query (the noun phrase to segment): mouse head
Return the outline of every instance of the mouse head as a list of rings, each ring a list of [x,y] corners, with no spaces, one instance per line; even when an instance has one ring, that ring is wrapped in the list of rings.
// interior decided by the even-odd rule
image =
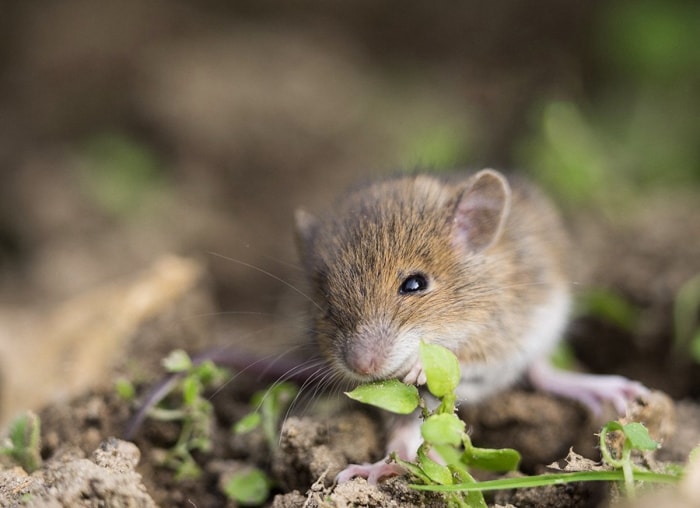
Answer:
[[[318,308],[314,310],[313,323],[314,333],[321,351],[334,368],[348,378],[363,381],[404,376],[418,360],[418,347],[421,340],[438,343],[454,350],[471,328],[480,325],[480,303],[474,302],[473,295],[484,287],[484,275],[479,269],[485,257],[501,236],[509,209],[510,191],[506,180],[499,172],[484,170],[465,180],[446,181],[424,175],[400,177],[371,184],[350,193],[330,214],[319,218],[302,211],[296,213],[298,247]]]

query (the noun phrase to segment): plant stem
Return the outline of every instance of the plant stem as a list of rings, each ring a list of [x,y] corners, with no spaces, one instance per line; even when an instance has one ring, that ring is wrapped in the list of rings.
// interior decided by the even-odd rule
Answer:
[[[411,487],[420,490],[447,492],[460,491],[488,491],[518,488],[527,488],[551,485],[558,485],[576,482],[597,481],[625,481],[625,476],[622,470],[614,471],[590,471],[567,473],[547,474],[515,478],[506,478],[473,483],[450,485],[411,485]],[[635,476],[637,480],[650,482],[674,484],[681,479],[677,476],[661,473],[647,472],[637,472]]]

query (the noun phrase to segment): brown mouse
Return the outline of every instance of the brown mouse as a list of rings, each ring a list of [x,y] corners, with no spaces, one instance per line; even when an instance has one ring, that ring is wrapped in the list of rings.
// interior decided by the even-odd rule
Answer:
[[[439,344],[453,350],[460,362],[462,375],[457,394],[460,400],[472,403],[511,385],[526,374],[535,387],[580,400],[596,412],[603,401],[610,401],[622,413],[628,399],[648,392],[641,384],[616,376],[597,376],[557,371],[548,365],[548,355],[563,336],[571,304],[569,241],[554,206],[536,187],[520,178],[508,178],[496,171],[487,169],[470,175],[417,174],[384,179],[354,189],[319,218],[304,212],[297,212],[297,233],[300,255],[311,287],[313,333],[319,349],[335,374],[357,383],[394,377],[412,385],[426,383],[418,356],[420,341]],[[420,442],[419,418],[401,418],[391,433],[388,449],[410,459]],[[361,475],[372,481],[399,471],[395,465],[382,462],[349,467],[337,477],[341,481]]]

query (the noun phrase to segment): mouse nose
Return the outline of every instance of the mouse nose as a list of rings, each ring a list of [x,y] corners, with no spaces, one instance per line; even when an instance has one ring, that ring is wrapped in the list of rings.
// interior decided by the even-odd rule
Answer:
[[[347,366],[358,375],[375,379],[380,379],[386,376],[387,361],[391,354],[392,339],[395,335],[390,326],[382,322],[370,321],[359,325],[345,343],[344,355]]]
[[[377,357],[366,351],[351,351],[347,358],[347,363],[351,370],[362,376],[374,377],[380,373],[384,363]]]

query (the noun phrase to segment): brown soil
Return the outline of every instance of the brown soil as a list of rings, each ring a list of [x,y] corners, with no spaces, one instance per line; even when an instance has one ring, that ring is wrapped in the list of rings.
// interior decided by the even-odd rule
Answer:
[[[313,408],[302,402],[296,406],[300,415],[286,417],[278,448],[269,450],[260,431],[235,436],[230,431],[232,424],[252,409],[248,403],[253,392],[268,385],[254,376],[240,375],[210,397],[216,411],[212,453],[194,455],[204,472],[195,480],[177,480],[172,471],[160,464],[165,449],[173,445],[178,435],[178,424],[147,420],[133,439],[137,447],[119,440],[139,403],[120,400],[110,383],[41,410],[44,467],[31,475],[9,465],[2,473],[0,506],[233,506],[217,487],[228,472],[251,464],[263,468],[274,478],[276,495],[269,500],[270,506],[441,506],[444,502],[438,494],[422,494],[409,488],[407,478],[395,478],[374,486],[361,479],[335,486],[331,480],[347,463],[379,460],[383,449],[383,431],[376,417],[360,408]],[[476,406],[463,408],[460,415],[468,424],[475,444],[487,447],[512,447],[523,453],[522,472],[529,474],[543,472],[553,461],[563,464],[570,448],[597,461],[596,433],[606,416],[596,419],[575,403],[517,388]],[[170,349],[198,344],[203,348],[217,315],[206,311],[211,304],[208,285],[196,278],[169,299],[160,299],[161,303],[129,335],[107,380],[126,374],[142,379],[139,386],[143,392],[164,373],[157,365]],[[684,463],[689,452],[700,439],[700,406],[690,402],[673,404],[667,396],[658,393],[629,413],[646,424],[653,436],[665,443],[657,459]],[[501,492],[491,499],[499,505],[528,506],[599,506],[608,502],[611,494],[602,484],[577,484],[564,486]],[[150,272],[130,283],[156,296],[160,281],[145,289],[143,280],[158,281]],[[187,327],[171,325],[181,315],[201,316]],[[169,263],[172,270],[190,265],[183,259],[170,258],[155,264]],[[109,290],[123,294],[131,285],[113,284]],[[98,300],[82,298],[87,314]],[[318,401],[338,397],[317,395]]]

